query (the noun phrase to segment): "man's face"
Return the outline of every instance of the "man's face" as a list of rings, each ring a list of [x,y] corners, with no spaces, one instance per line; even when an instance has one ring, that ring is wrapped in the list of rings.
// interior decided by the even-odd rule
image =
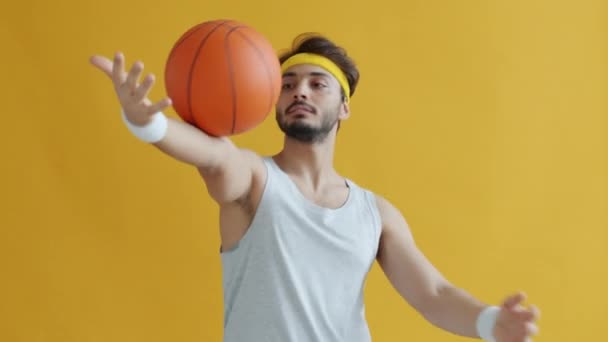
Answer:
[[[338,121],[346,117],[348,109],[342,100],[342,90],[337,80],[323,68],[313,65],[303,64],[290,67],[283,75],[281,93],[276,108],[276,119],[282,131],[288,136],[299,141],[309,143],[322,142],[336,125]]]

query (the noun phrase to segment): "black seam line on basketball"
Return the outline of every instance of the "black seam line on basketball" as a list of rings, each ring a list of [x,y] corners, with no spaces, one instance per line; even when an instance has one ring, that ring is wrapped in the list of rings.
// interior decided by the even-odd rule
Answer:
[[[182,37],[175,45],[173,49],[174,52],[184,41],[185,41],[192,35],[204,28],[205,24],[204,22],[203,24],[196,25],[196,29],[194,29],[188,34]]]
[[[241,32],[237,32],[256,52],[260,58],[261,63],[266,71],[266,74],[268,82],[267,83],[270,91],[268,92],[270,93],[268,109],[265,113],[270,113],[273,107],[274,91],[272,84],[272,76],[270,70],[263,57],[263,53],[259,49],[246,35]]]
[[[230,84],[232,94],[231,98],[232,102],[232,123],[231,134],[234,134],[236,125],[237,99],[237,93],[235,84],[234,79],[234,67],[231,59],[231,55],[229,47],[229,36],[239,28],[243,27],[242,25],[240,26],[232,27],[226,35],[224,42],[224,45],[228,67]]]
[[[236,28],[242,27],[245,25],[241,25],[233,26],[227,24],[229,23],[236,23],[235,21],[231,20],[224,20],[223,23],[226,23],[226,26],[231,29]]]
[[[195,29],[194,29],[188,34],[184,36],[183,36],[177,41],[172,49],[168,59],[171,60],[178,47],[191,36],[205,27],[208,23],[202,23],[197,25],[196,24]],[[216,24],[219,25],[223,23],[224,22],[220,22]]]
[[[191,93],[192,89],[193,71],[195,67],[196,62],[200,53],[208,38],[220,27],[224,25],[228,21],[222,21],[212,29],[210,31],[201,41],[193,59],[189,70],[187,88],[188,109],[193,122],[200,125],[193,114],[192,105],[192,95]]]

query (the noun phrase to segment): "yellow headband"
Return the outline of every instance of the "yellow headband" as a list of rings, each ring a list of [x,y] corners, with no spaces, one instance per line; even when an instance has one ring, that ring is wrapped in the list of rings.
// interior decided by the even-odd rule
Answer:
[[[294,55],[285,61],[281,66],[282,74],[289,68],[295,65],[306,64],[310,64],[318,66],[326,70],[337,79],[343,90],[345,95],[345,102],[348,103],[350,98],[350,87],[347,78],[340,68],[331,60],[323,56],[310,53],[301,53]]]

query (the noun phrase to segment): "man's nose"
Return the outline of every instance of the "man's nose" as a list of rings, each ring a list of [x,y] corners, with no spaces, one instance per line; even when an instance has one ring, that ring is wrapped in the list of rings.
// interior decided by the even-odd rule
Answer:
[[[294,90],[293,97],[294,95],[294,99],[298,100],[299,99],[307,99],[309,95],[309,90],[307,86],[306,86],[303,81],[302,83],[298,84]]]

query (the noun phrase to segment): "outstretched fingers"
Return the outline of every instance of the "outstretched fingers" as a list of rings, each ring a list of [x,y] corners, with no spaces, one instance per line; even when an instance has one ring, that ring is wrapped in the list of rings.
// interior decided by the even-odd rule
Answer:
[[[149,115],[152,115],[158,112],[162,111],[170,106],[171,106],[172,102],[170,98],[165,98],[153,104],[148,107],[147,111]]]
[[[506,309],[513,310],[517,305],[521,303],[526,299],[526,295],[522,292],[519,292],[507,298],[503,303],[503,307]]]
[[[90,63],[103,72],[111,78],[123,109],[130,114],[134,122],[144,120],[146,115],[152,115],[163,110],[172,105],[172,101],[167,97],[153,104],[147,97],[156,81],[156,77],[152,74],[147,75],[140,84],[138,83],[144,69],[143,62],[139,61],[135,62],[127,74],[125,71],[125,57],[121,52],[117,52],[112,60],[100,55],[95,55],[90,58]]]
[[[114,85],[117,89],[125,82],[125,77],[126,79],[124,68],[124,55],[119,52],[115,54],[112,71],[112,78]]]
[[[125,82],[128,90],[130,94],[134,95],[136,90],[138,86],[138,81],[143,71],[144,67],[143,63],[144,62],[139,61],[135,62],[128,74]]]
[[[109,59],[103,56],[98,55],[94,55],[89,60],[91,64],[103,72],[110,78],[112,78],[112,74],[113,62]]]
[[[136,87],[135,91],[133,93],[133,99],[135,102],[139,102],[144,100],[148,95],[151,89],[155,82],[155,76],[152,74],[148,74],[140,85]]]

